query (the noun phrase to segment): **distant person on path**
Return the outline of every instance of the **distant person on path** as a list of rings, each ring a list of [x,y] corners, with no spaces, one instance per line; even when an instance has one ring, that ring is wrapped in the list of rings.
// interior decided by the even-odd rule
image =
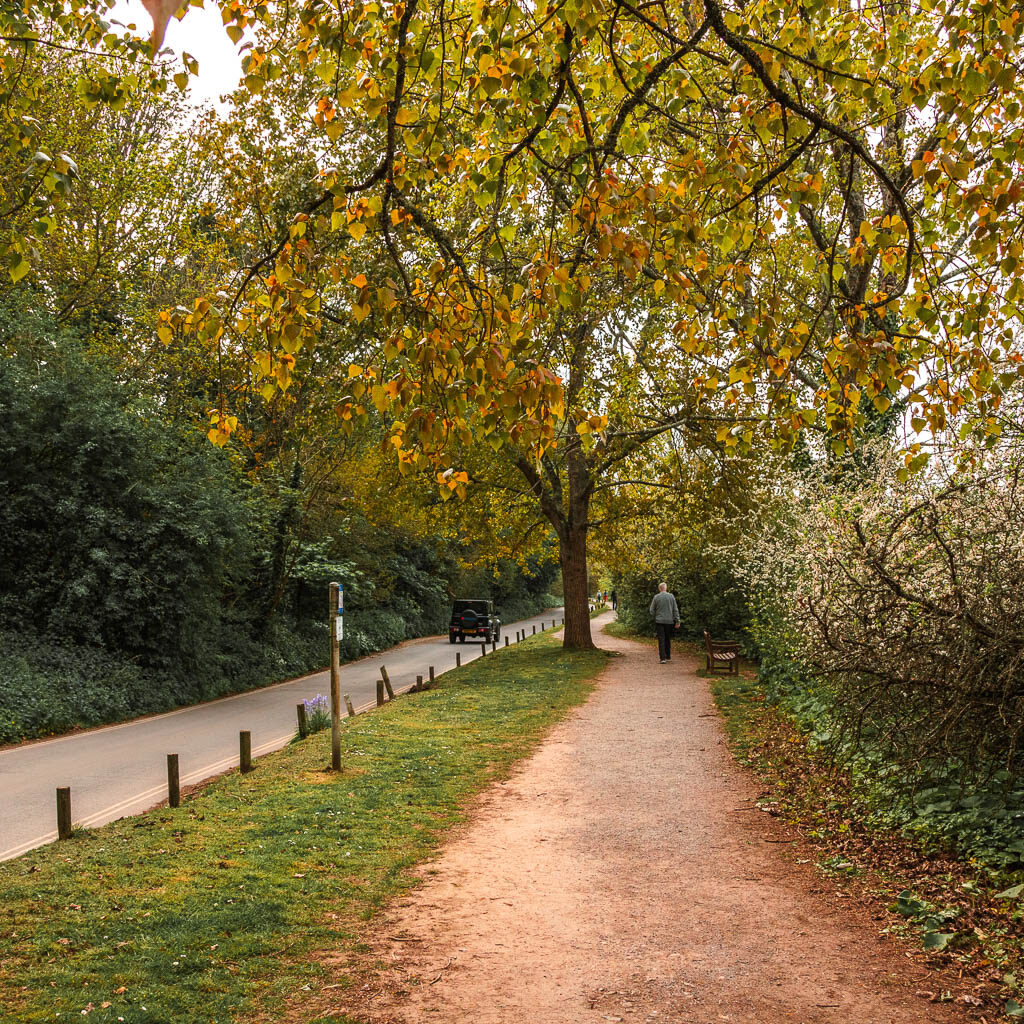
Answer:
[[[670,644],[673,629],[678,626],[680,621],[678,606],[674,595],[667,590],[667,583],[662,582],[650,605],[650,612],[654,617],[659,646],[660,663],[664,664],[671,659],[671,648]]]
[[[611,602],[611,606],[613,611],[617,610],[617,594],[615,589],[612,589],[610,594]]]

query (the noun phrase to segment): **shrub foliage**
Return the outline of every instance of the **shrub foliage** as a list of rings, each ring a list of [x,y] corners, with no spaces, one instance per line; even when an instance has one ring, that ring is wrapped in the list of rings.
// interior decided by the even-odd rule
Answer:
[[[285,481],[249,474],[233,455],[212,445],[187,422],[176,422],[67,342],[0,359],[0,743],[107,722],[246,689],[320,667],[327,661],[326,593],[330,579],[345,581],[347,630],[343,653],[349,659],[446,627],[452,595],[466,592],[495,599],[507,620],[546,605],[555,565],[536,561],[530,574],[507,560],[473,572],[461,567],[457,541],[381,530],[359,508],[305,530],[295,510],[301,493],[298,472]]]
[[[804,473],[790,477],[771,515],[763,516],[741,565],[751,610],[751,632],[762,654],[761,683],[809,728],[812,739],[851,767],[880,815],[999,863],[1024,860],[1024,760],[1021,749],[1024,709],[1024,554],[1020,454],[1007,446],[980,453],[956,450],[934,460],[927,473],[907,475],[904,458],[876,450],[869,459],[870,473]]]

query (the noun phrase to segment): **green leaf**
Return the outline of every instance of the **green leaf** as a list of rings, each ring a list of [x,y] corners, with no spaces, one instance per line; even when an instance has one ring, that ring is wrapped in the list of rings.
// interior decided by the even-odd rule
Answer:
[[[999,899],[1018,899],[1024,891],[1024,883],[1021,883],[996,894],[994,898]]]
[[[28,261],[22,253],[15,251],[9,256],[8,269],[9,275],[13,283],[17,284],[30,270],[30,265]]]
[[[898,894],[896,906],[897,911],[904,916],[911,917],[918,915],[926,909],[926,905],[921,900],[917,899],[908,888]]]
[[[950,941],[956,937],[956,933],[943,933],[935,931],[929,931],[924,934],[923,941],[923,948],[930,950],[944,950]]]
[[[1024,1017],[1024,1007],[1015,1000],[1010,998],[1005,1005],[1005,1013],[1007,1016],[1019,1019]]]

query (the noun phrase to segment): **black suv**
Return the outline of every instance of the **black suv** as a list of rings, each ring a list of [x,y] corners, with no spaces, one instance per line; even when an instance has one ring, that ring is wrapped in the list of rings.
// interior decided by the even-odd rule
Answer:
[[[501,620],[494,614],[492,601],[487,600],[456,600],[453,605],[449,629],[449,640],[452,645],[458,640],[465,642],[467,638],[489,642],[497,642],[500,638]]]

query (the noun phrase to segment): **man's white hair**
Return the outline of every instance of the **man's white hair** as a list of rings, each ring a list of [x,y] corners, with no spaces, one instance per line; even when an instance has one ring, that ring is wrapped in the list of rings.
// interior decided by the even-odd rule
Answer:
[[[662,581],[659,585],[659,592],[663,592],[667,591],[667,583]]]

